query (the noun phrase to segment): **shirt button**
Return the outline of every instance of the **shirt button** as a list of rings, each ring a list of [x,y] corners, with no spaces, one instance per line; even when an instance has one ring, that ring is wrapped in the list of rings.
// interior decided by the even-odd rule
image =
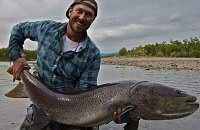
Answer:
[[[56,63],[54,66],[55,67],[57,67]]]
[[[53,78],[57,77],[55,76],[57,75],[53,75]]]

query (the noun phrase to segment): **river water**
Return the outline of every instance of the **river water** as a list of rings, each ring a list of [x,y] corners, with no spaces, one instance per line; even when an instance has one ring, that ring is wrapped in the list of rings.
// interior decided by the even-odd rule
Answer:
[[[197,102],[200,102],[200,71],[188,70],[148,70],[140,69],[139,67],[129,66],[106,65],[102,65],[100,71],[98,79],[98,84],[102,84],[104,83],[125,80],[132,80],[130,79],[139,80],[146,80],[160,83],[176,88],[180,89],[188,93],[197,97]],[[6,71],[11,64],[8,62],[0,62],[0,121],[0,130],[18,130],[26,114],[26,108],[31,102],[27,99],[13,99],[5,97],[4,95],[15,86],[19,82],[12,82],[12,76],[7,73]],[[152,121],[140,120],[139,130],[199,130],[200,126],[200,108],[195,113],[188,117],[174,120],[160,121]],[[100,130],[122,130],[124,125],[116,124],[112,122],[111,123],[100,126]]]

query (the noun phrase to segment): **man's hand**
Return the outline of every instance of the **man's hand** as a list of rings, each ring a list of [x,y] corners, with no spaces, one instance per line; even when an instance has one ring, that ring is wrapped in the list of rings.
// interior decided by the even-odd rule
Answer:
[[[140,116],[136,116],[135,118],[130,118],[128,119],[132,122],[138,122],[140,120]]]
[[[13,62],[13,82],[16,80],[20,80],[20,73],[23,68],[31,69],[30,68],[32,67],[29,66],[24,58],[17,58],[19,59],[15,59]]]
[[[114,122],[117,124],[122,124],[123,122],[122,116],[117,117],[119,118],[114,119]],[[122,111],[121,107],[120,109],[119,107],[117,111],[113,113],[113,118],[120,114]]]
[[[123,123],[123,119],[122,116],[117,117],[119,118],[114,119],[114,122],[117,124],[122,124]],[[124,111],[125,110],[123,110],[120,108],[119,107],[117,111],[113,113],[113,118],[120,114],[120,113]],[[138,122],[140,120],[140,116],[136,116],[135,118],[130,118],[128,119],[132,122]]]

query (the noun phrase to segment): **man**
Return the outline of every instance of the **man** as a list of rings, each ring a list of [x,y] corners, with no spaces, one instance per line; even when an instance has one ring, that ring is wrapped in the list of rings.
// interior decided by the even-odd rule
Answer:
[[[30,69],[30,66],[26,63],[25,59],[21,58],[21,53],[25,39],[29,38],[31,40],[38,42],[37,55],[37,71],[40,79],[53,88],[61,92],[67,92],[70,88],[75,88],[78,90],[86,90],[93,87],[97,85],[97,78],[100,66],[100,51],[94,43],[89,37],[86,32],[95,19],[97,15],[97,11],[98,7],[95,0],[74,0],[74,1],[67,10],[66,15],[69,20],[69,23],[63,23],[52,21],[48,21],[26,22],[18,24],[14,27],[11,33],[8,50],[10,55],[10,60],[13,61],[13,81],[20,80],[20,71],[25,67]],[[34,105],[28,109],[34,112],[28,113],[20,129],[24,130],[29,129],[33,118],[37,110],[37,109]],[[55,130],[60,129],[94,129],[92,128],[76,128],[69,126],[63,125],[56,122],[51,122],[45,129],[51,129]],[[115,116],[122,111],[120,109],[112,115]],[[120,116],[118,121],[118,119],[114,120],[118,123],[122,123]]]

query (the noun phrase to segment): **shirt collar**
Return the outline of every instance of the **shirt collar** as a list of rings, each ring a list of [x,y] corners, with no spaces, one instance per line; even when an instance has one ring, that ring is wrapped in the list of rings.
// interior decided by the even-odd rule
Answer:
[[[67,23],[59,30],[59,34],[60,38],[64,36],[62,35],[65,35],[66,34],[67,26],[68,23]],[[88,40],[87,31],[85,32],[83,38],[84,36],[84,41],[82,46],[80,50],[78,51],[80,51],[86,48],[86,44]],[[57,44],[53,45],[56,46],[56,45]]]
[[[61,29],[59,32],[59,35],[62,36],[65,34],[66,34],[67,26],[67,24],[65,24]]]

